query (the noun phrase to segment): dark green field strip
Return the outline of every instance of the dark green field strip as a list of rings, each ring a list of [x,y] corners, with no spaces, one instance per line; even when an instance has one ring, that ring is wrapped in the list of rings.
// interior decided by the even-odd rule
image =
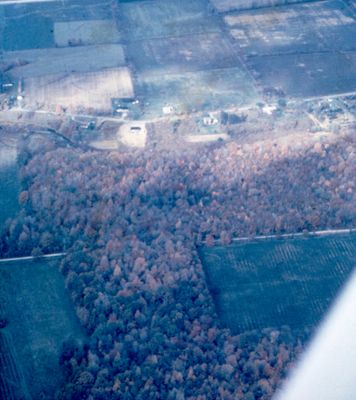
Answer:
[[[8,218],[14,217],[19,207],[18,205],[19,183],[17,168],[16,163],[12,165],[0,166],[0,232],[3,225]]]
[[[24,376],[32,398],[36,399],[41,394],[47,399],[53,399],[55,391],[62,381],[61,372],[59,368],[59,360],[62,343],[70,337],[82,343],[84,334],[75,315],[73,307],[65,288],[63,278],[58,269],[58,261],[40,260],[42,261],[9,262],[0,264],[0,291],[4,299],[3,307],[8,324],[6,328],[13,340],[13,345],[9,347],[9,351],[13,350],[17,355],[17,361],[22,368]]]
[[[356,235],[317,236],[305,238],[301,237],[292,239],[272,239],[237,243],[231,246],[200,249],[200,254],[214,300],[223,325],[235,332],[239,332],[256,328],[277,327],[284,325],[302,329],[315,326],[321,319],[356,265]]]
[[[36,15],[24,15],[23,17],[6,20],[2,44],[3,49],[8,51],[17,50],[43,48],[54,47],[53,26],[53,22],[48,18]]]

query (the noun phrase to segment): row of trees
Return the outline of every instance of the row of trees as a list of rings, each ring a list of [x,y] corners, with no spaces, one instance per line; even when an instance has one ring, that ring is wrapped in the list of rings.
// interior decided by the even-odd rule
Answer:
[[[148,148],[144,151],[111,154],[58,147],[48,142],[41,146],[25,146],[22,153],[22,172],[23,190],[20,196],[22,210],[19,216],[8,224],[0,246],[3,255],[17,255],[33,251],[37,254],[66,249],[67,255],[61,266],[79,318],[89,334],[88,344],[82,350],[67,344],[61,360],[66,376],[66,384],[58,394],[58,399],[269,399],[301,347],[300,338],[288,330],[270,330],[235,336],[220,327],[205,280],[203,269],[196,251],[196,244],[213,244],[216,239],[228,244],[233,236],[291,232],[332,227],[350,227],[356,222],[355,175],[356,162],[355,143],[350,137],[342,137],[336,141],[328,143],[312,142],[295,145],[261,143],[242,146],[233,143],[212,145],[183,152],[174,150],[164,153]]]

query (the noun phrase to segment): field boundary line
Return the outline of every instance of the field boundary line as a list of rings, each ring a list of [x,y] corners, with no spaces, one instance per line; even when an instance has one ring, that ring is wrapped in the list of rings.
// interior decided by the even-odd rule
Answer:
[[[38,256],[26,256],[22,257],[6,258],[0,259],[0,263],[12,262],[21,261],[39,260],[44,259],[58,258],[62,257],[66,255],[66,253],[52,253],[54,254],[49,254]]]
[[[273,239],[284,239],[300,237],[306,237],[304,238],[332,235],[352,234],[356,234],[356,228],[351,228],[349,229],[339,229],[319,230],[315,231],[301,232],[281,234],[267,235],[239,237],[235,237],[231,239],[231,243],[238,242],[243,242],[264,240]],[[215,239],[214,244],[221,243],[221,239]],[[206,240],[202,241],[203,246],[207,244]]]
[[[0,1],[0,5],[4,5],[19,4],[35,3],[50,2],[61,2],[61,0],[2,0],[4,1]]]

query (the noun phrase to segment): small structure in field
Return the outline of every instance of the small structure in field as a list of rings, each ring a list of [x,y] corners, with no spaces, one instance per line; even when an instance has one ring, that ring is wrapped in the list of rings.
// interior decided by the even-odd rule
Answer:
[[[174,113],[174,107],[170,105],[167,105],[162,108],[163,115],[170,115]]]
[[[262,107],[262,112],[268,115],[272,115],[274,111],[278,110],[276,105],[266,105]]]
[[[146,124],[140,121],[132,121],[121,126],[118,132],[118,140],[125,145],[132,147],[137,147],[141,148],[145,147],[147,137],[147,133]]]
[[[206,126],[214,126],[218,124],[218,119],[210,114],[209,115],[204,117],[203,120],[203,124]]]

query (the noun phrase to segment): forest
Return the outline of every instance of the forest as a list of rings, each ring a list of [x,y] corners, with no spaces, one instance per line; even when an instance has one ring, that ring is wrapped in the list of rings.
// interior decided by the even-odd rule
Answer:
[[[189,400],[230,399],[245,400],[270,399],[302,350],[306,332],[293,332],[287,327],[272,327],[261,331],[245,332],[235,336],[220,327],[196,247],[217,242],[228,245],[234,237],[309,231],[320,229],[354,227],[356,218],[356,141],[350,134],[322,140],[308,139],[300,143],[282,141],[272,142],[268,141],[242,145],[233,142],[161,151],[149,146],[142,150],[126,152],[98,152],[29,136],[23,141],[20,158],[22,191],[19,196],[21,210],[15,219],[8,221],[1,238],[0,251],[2,257],[31,254],[35,256],[58,251],[66,252],[61,268],[78,317],[88,335],[88,342],[81,349],[69,341],[64,344],[60,362],[67,382],[57,393],[57,400],[82,399],[96,400],[163,399]]]

